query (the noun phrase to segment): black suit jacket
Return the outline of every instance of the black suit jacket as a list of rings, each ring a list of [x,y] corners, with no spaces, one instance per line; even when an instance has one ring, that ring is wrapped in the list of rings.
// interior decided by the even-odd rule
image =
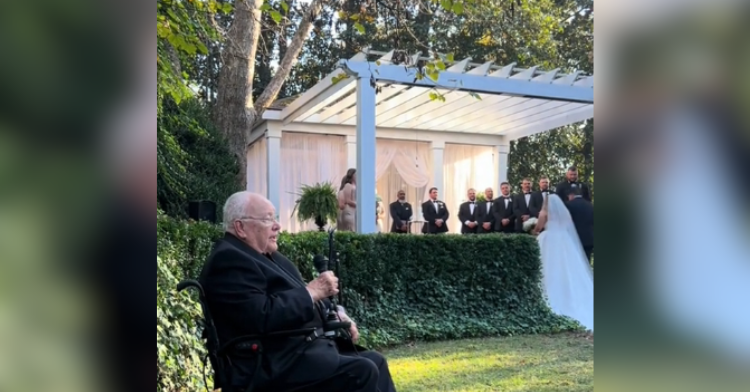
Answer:
[[[390,214],[392,221],[390,233],[408,233],[408,224],[413,214],[413,209],[410,203],[406,202],[402,204],[398,201],[390,203],[389,208]],[[400,231],[399,229],[403,223],[407,223],[407,231]]]
[[[222,344],[239,336],[314,327],[323,328],[323,303],[314,304],[297,269],[287,258],[276,252],[269,257],[257,252],[232,235],[228,234],[216,243],[199,279],[205,290],[208,303]],[[291,383],[306,383],[331,376],[339,364],[339,355],[336,345],[328,339],[315,339],[307,341],[305,335],[281,339],[270,339],[264,342],[265,360],[256,385],[261,388],[272,380],[279,382],[282,378]],[[256,360],[249,357],[230,355],[233,370],[228,382],[234,387],[248,387]]]
[[[458,216],[461,223],[461,234],[472,234],[477,232],[477,227],[472,228],[466,225],[466,221],[472,222],[476,222],[476,215],[478,206],[475,202],[474,211],[471,210],[471,202],[468,201],[461,204],[459,208]]]
[[[523,223],[522,216],[527,215],[531,216],[530,208],[531,204],[531,193],[529,196],[529,201],[527,205],[526,199],[524,193],[520,193],[513,196],[513,209],[515,220],[516,218],[515,224],[516,232],[523,233]]]
[[[529,211],[532,217],[538,218],[544,202],[544,196],[542,195],[542,191],[536,191],[532,193],[531,198],[531,202],[529,206]],[[547,192],[547,196],[553,193],[548,190]]]
[[[504,196],[499,196],[493,203],[493,212],[495,220],[495,232],[514,233],[516,229],[515,224],[515,219],[513,201],[513,197],[509,196],[511,201],[506,209]],[[502,219],[509,219],[510,223],[506,226],[502,225]]]
[[[594,248],[594,235],[593,231],[594,221],[594,211],[592,203],[581,197],[567,202],[566,205],[570,213],[581,243],[584,248]]]
[[[437,200],[440,206],[437,212],[431,199],[422,204],[422,214],[426,222],[421,232],[431,234],[444,233],[449,231],[447,224],[450,214],[444,202]],[[441,227],[438,227],[435,223],[436,219],[441,219],[444,221]]]
[[[496,224],[495,218],[494,211],[493,201],[492,200],[481,203],[478,203],[475,210],[477,223],[478,223],[477,229],[477,233],[482,234],[490,233],[494,232]],[[482,224],[486,222],[491,224],[489,230],[485,230]]]
[[[566,194],[568,189],[574,184],[582,189],[582,195],[585,200],[591,201],[590,191],[587,185],[580,182],[576,182],[572,183],[566,180],[557,185],[555,191],[558,196],[563,200],[567,200],[569,198]]]

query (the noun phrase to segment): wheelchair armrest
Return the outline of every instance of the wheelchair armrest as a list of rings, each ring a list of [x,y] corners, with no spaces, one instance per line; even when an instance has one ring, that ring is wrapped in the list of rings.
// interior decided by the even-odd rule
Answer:
[[[271,332],[265,335],[265,337],[270,338],[282,338],[286,337],[299,336],[311,334],[316,331],[316,328],[306,328],[302,329]]]
[[[256,341],[261,341],[277,338],[284,338],[288,337],[309,335],[315,332],[317,328],[306,328],[302,329],[290,330],[272,332],[265,334],[246,335],[234,338],[226,343],[219,349],[219,353],[224,353],[228,350],[242,343]],[[260,346],[252,347],[253,351],[259,350]]]

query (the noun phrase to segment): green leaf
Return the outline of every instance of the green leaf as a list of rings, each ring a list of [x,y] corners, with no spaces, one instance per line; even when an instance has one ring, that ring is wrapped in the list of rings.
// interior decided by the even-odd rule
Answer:
[[[474,98],[481,101],[482,100],[481,96],[476,93],[471,92],[469,95]]]
[[[446,56],[446,61],[451,63],[454,62],[454,54],[452,53],[448,53]]]
[[[354,28],[358,30],[361,34],[364,34],[365,32],[365,27],[361,24],[358,22],[357,21],[354,25]]]
[[[450,0],[441,0],[441,6],[444,10],[449,11],[453,10],[452,9],[452,1]]]
[[[439,60],[440,61],[437,61],[436,65],[439,70],[444,71],[446,68],[446,66],[444,62]]]
[[[454,13],[457,15],[462,15],[464,11],[464,7],[462,3],[458,2],[453,4],[452,9],[453,13]]]
[[[434,101],[438,100],[439,96],[436,92],[430,92],[429,96],[430,100]]]
[[[349,17],[351,20],[358,21],[360,19],[360,15],[358,14],[353,14]]]
[[[282,15],[276,10],[271,10],[270,13],[272,19],[278,24],[279,24],[282,18]]]
[[[381,65],[381,61],[379,60],[378,60],[374,63],[376,63],[376,65],[380,66]]]
[[[284,12],[288,14],[289,10],[289,6],[288,5],[285,1],[281,1],[280,3],[282,8],[284,11]]]
[[[222,11],[226,14],[230,14],[233,8],[231,3],[224,3],[222,6]]]
[[[349,78],[348,74],[342,72],[342,73],[339,74],[333,77],[332,78],[331,80],[333,85],[334,85],[340,82],[345,79]]]
[[[267,11],[271,10],[271,5],[267,3],[264,3],[260,8],[261,11]]]

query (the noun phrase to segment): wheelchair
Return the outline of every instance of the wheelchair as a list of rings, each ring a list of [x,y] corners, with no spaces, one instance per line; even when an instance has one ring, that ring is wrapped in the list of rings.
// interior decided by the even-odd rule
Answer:
[[[263,341],[273,338],[283,338],[315,334],[316,328],[309,328],[274,332],[262,335],[248,335],[235,338],[227,342],[219,342],[218,334],[208,304],[204,289],[197,280],[182,280],[177,286],[177,291],[180,292],[188,288],[194,288],[198,291],[200,304],[204,318],[197,321],[203,328],[201,337],[205,342],[207,354],[204,360],[204,367],[207,358],[214,370],[214,391],[224,388],[224,392],[228,392],[231,367],[229,352],[239,350],[250,353],[257,357],[256,366],[251,382],[243,392],[254,392],[256,378],[260,371],[263,358]]]

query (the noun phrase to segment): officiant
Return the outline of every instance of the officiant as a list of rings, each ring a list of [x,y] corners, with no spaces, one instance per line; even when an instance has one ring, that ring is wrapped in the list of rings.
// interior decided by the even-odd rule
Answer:
[[[572,188],[580,188],[580,193],[582,197],[589,202],[593,199],[591,199],[590,191],[587,185],[583,183],[578,181],[578,170],[575,166],[571,166],[568,170],[566,174],[566,180],[558,184],[555,190],[557,195],[563,200],[567,200],[568,198],[569,190]]]
[[[406,202],[406,195],[404,190],[399,190],[397,194],[397,200],[393,202],[389,205],[389,210],[392,222],[390,233],[396,233],[405,234],[409,232],[409,223],[413,214],[413,209],[410,203]]]

